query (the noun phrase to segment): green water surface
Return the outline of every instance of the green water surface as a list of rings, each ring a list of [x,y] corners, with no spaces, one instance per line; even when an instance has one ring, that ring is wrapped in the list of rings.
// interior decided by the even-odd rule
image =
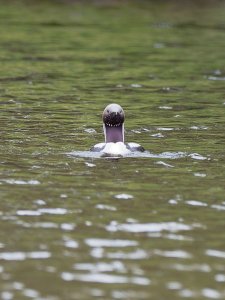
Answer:
[[[224,144],[225,114],[225,1],[179,1],[94,2],[65,3],[54,1],[0,2],[0,229],[0,298],[4,300],[22,300],[27,299],[44,300],[121,299],[132,300],[221,299],[225,299],[225,167]],[[113,159],[71,156],[66,153],[89,150],[91,146],[103,140],[101,113],[105,106],[112,102],[120,103],[126,114],[126,140],[139,143],[155,157],[132,157]],[[160,156],[164,152],[184,154],[179,158]]]

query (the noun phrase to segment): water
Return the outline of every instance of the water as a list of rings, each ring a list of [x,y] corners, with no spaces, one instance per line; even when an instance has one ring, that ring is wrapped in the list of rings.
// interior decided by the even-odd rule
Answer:
[[[179,5],[174,2],[157,4],[145,3],[133,4],[83,5],[40,3],[14,4],[2,4],[0,13],[1,59],[0,78],[1,131],[0,158],[0,225],[1,229],[0,250],[0,299],[38,299],[55,300],[68,299],[225,299],[225,255],[224,228],[225,224],[224,169],[224,84],[225,10],[224,3]],[[105,106],[112,102],[120,103],[126,112],[126,141],[139,143],[146,148],[146,153],[116,159],[101,157],[88,151],[95,143],[103,141],[101,114]]]

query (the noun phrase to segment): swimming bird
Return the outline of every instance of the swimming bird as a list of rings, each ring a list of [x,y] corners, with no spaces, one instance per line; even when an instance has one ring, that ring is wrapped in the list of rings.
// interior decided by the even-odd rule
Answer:
[[[114,103],[110,104],[104,109],[102,117],[103,123],[103,128],[105,139],[105,143],[98,143],[89,150],[96,152],[100,152],[107,155],[117,155],[121,156],[129,154],[129,153],[138,151],[141,152],[145,151],[143,147],[136,143],[125,143],[124,138],[124,125],[125,115],[124,111],[120,105]]]

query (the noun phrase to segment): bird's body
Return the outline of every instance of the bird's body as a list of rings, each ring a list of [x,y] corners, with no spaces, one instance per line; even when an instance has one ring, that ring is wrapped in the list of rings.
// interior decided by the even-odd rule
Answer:
[[[136,143],[124,143],[124,123],[125,115],[123,110],[121,106],[117,104],[109,104],[103,112],[103,128],[105,139],[105,143],[99,143],[92,147],[90,151],[100,152],[106,155],[119,155],[123,156],[136,151],[144,152],[144,148],[140,145]]]

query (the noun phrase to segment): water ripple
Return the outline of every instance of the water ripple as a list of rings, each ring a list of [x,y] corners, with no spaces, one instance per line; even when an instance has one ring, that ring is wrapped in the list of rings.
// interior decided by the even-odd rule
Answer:
[[[123,193],[122,194],[118,194],[114,196],[116,199],[131,199],[134,197],[132,195]]]
[[[225,282],[225,274],[216,274],[215,277],[215,281],[220,282]]]
[[[157,161],[156,164],[161,165],[167,168],[173,168],[174,166],[170,164],[168,164],[162,161]]]
[[[106,257],[112,259],[116,259],[133,260],[137,260],[148,259],[150,255],[145,251],[141,249],[136,249],[135,251],[129,252],[118,251],[116,252],[110,252],[106,254]]]
[[[32,252],[4,252],[0,253],[0,260],[17,261],[19,261],[27,259],[46,259],[50,257],[51,257],[51,253],[46,251],[36,251]]]
[[[103,262],[91,263],[78,263],[74,265],[74,269],[84,271],[88,271],[97,273],[102,272],[112,272],[114,271],[123,273],[127,271],[123,263],[119,261],[114,261],[107,263]]]
[[[197,153],[192,153],[187,156],[191,157],[192,159],[199,160],[205,160],[210,158],[208,158],[203,156]]]
[[[209,288],[204,288],[202,291],[202,295],[207,298],[215,299],[219,299],[221,298],[221,294],[217,291],[213,289]]]
[[[106,225],[106,230],[113,232],[120,231],[131,232],[135,233],[146,232],[154,232],[167,231],[172,232],[183,231],[192,230],[194,226],[184,224],[182,223],[171,222],[157,223],[141,223],[127,224],[129,223],[120,224],[115,221],[112,221],[107,227]]]
[[[79,247],[79,245],[77,241],[73,240],[68,237],[65,237],[63,238],[65,247],[69,248],[73,248],[74,249]]]
[[[199,206],[200,208],[200,206],[204,207],[208,206],[206,205],[208,204],[200,201],[193,200],[189,200],[184,202],[187,204],[193,206]]]
[[[134,276],[136,277],[129,277],[118,275],[103,274],[96,272],[97,273],[85,274],[81,274],[66,272],[62,272],[61,277],[63,280],[68,281],[72,281],[93,282],[97,283],[118,284],[122,284],[127,283],[139,285],[148,285],[152,282],[147,278]]]
[[[7,179],[1,179],[1,182],[4,182],[9,184],[24,185],[38,185],[41,183],[37,180],[29,180],[27,181],[23,180]]]
[[[212,249],[209,249],[205,251],[206,255],[219,258],[224,258],[225,260],[225,251],[216,250]]]
[[[43,214],[63,215],[68,213],[68,210],[64,208],[40,208],[36,210],[17,210],[16,214],[20,216],[39,216]]]
[[[177,263],[173,265],[172,264],[171,268],[179,271],[192,272],[196,272],[194,271],[201,272],[207,272],[205,273],[211,272],[211,267],[207,264],[187,264],[189,265],[179,264]]]
[[[102,239],[88,238],[90,239],[86,239],[85,242],[88,246],[93,247],[124,247],[137,246],[138,244],[138,242],[129,240],[109,239]]]
[[[116,207],[103,204],[97,204],[95,207],[98,209],[103,210],[116,211],[117,210]]]
[[[208,80],[217,81],[224,81],[225,79],[225,77],[218,77],[214,76],[210,76],[209,75]]]
[[[147,151],[143,152],[133,152],[123,156],[106,156],[106,154],[98,152],[86,151],[73,151],[65,154],[67,155],[67,156],[72,158],[76,157],[89,158],[105,158],[103,159],[111,158],[109,159],[125,157],[142,158],[162,158],[175,159],[182,158],[187,156],[187,153],[183,152],[164,152],[160,154],[154,154]],[[195,158],[194,155],[193,158]]]
[[[215,205],[211,205],[211,207],[217,210],[223,211],[224,209],[225,211],[225,205],[213,204]]]
[[[188,252],[180,250],[164,251],[160,250],[156,249],[158,250],[154,250],[154,254],[165,257],[176,258],[182,258],[184,259],[193,257],[188,253]]]
[[[171,152],[167,151],[159,154],[155,154],[148,151],[140,152],[135,152],[129,153],[125,155],[114,156],[108,155],[108,156],[105,154],[100,152],[84,151],[74,151],[66,153],[65,153],[68,157],[73,158],[75,157],[80,158],[92,158],[92,159],[96,158],[112,159],[116,159],[124,157],[129,158],[156,158],[163,159],[161,158],[168,159],[178,159],[182,158],[189,157],[195,160],[205,160],[210,158],[206,157],[205,157],[197,153],[188,153],[180,151],[178,152]],[[168,128],[167,128],[167,130],[173,130]]]

